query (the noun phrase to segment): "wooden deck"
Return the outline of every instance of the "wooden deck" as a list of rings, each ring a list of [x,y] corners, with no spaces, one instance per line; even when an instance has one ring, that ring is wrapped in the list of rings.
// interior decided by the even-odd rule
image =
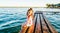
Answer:
[[[31,26],[30,27],[26,26],[26,23],[23,27],[22,25],[22,30],[18,33],[58,33],[54,28],[49,22],[46,18],[42,12],[38,11],[36,13],[35,11],[34,18],[34,22],[32,23],[35,23]]]

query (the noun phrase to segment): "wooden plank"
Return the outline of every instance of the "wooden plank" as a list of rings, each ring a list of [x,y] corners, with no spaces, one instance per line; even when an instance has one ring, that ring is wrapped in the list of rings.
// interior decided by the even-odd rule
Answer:
[[[42,16],[41,17],[43,18],[40,18],[44,20],[41,20],[42,22],[43,27],[41,28],[42,31],[42,28],[43,28],[43,32],[41,33],[58,33],[54,28],[49,22],[44,15]],[[37,12],[34,14],[41,14],[42,15],[42,13],[41,12]],[[45,22],[45,23],[44,24],[44,22]],[[41,25],[40,24],[40,26],[41,26]],[[44,32],[44,30],[45,30],[45,31]]]
[[[40,15],[42,24],[43,28],[42,26],[43,30],[43,33],[49,33],[48,29],[43,19],[42,15]]]
[[[42,13],[43,18],[48,25],[51,31],[51,33],[58,33],[55,29],[49,22],[43,14]]]
[[[40,21],[39,20],[39,14],[37,17],[37,21],[35,33],[41,33]]]
[[[37,20],[38,14],[34,23],[34,28],[33,33],[36,33],[37,29],[36,30],[37,26]],[[36,15],[35,14],[35,16],[36,16]]]

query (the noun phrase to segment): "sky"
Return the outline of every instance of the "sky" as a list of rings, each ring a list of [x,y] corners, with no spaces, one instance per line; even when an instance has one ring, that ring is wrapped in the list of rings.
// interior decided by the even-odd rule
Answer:
[[[60,2],[60,0],[0,0],[0,7],[46,7],[46,4],[56,4]]]

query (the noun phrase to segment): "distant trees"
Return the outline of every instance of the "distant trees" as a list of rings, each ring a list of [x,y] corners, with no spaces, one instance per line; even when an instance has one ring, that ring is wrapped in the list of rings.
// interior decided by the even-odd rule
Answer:
[[[56,4],[47,4],[45,5],[49,8],[60,8],[60,3]]]
[[[47,7],[50,7],[50,4],[46,4]]]

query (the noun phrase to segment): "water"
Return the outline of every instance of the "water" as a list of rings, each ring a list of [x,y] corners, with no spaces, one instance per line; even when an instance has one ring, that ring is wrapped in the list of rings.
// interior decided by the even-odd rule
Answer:
[[[0,8],[0,33],[18,33],[21,29],[21,27],[22,23],[26,22],[27,18],[26,20],[26,13],[29,8]],[[60,16],[59,18],[60,15],[55,15],[57,14],[53,15],[46,15],[48,14],[45,15],[50,22],[55,28],[59,33],[60,27]],[[34,12],[38,10],[39,11],[59,11],[60,9],[56,9],[44,8],[33,8]]]
[[[60,13],[59,15],[55,14],[56,15],[45,15],[49,21],[58,32],[59,33],[60,33]]]

